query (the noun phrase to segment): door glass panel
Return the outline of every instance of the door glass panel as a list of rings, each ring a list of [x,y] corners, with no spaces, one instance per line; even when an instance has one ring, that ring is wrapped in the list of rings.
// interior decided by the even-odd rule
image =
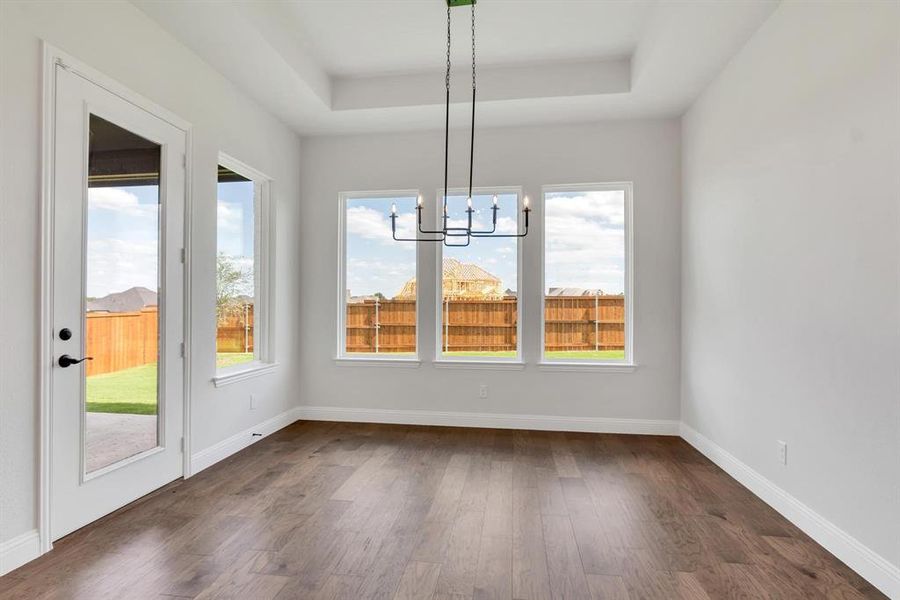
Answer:
[[[158,446],[159,279],[160,203],[160,146],[92,114],[90,120],[86,239],[85,298],[85,355],[94,359],[85,362],[85,469],[88,474]]]

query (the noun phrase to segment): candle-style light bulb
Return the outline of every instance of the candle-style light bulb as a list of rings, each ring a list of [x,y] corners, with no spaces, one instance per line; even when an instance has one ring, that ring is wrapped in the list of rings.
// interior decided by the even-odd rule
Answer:
[[[472,199],[473,198],[469,197],[467,199],[467,207],[468,209],[472,209]]]
[[[530,210],[529,205],[529,199],[526,195],[524,198],[524,209],[526,210]]]
[[[423,205],[423,199],[422,195],[419,195],[417,199],[417,205],[420,209]]]
[[[493,200],[492,198],[493,206],[496,207],[498,206],[498,199],[497,195],[493,195]]]
[[[396,203],[392,203],[391,211],[392,215],[396,215],[397,212]]]

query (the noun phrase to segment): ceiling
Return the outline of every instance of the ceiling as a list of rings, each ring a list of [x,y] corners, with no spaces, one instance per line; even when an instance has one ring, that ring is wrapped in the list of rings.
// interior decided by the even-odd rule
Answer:
[[[322,67],[334,76],[366,76],[444,68],[446,47],[446,5],[440,0],[425,0],[400,2],[295,0],[285,4],[286,11],[301,24],[311,50]],[[634,50],[654,3],[650,0],[636,0],[632,2],[614,2],[574,0],[548,0],[544,2],[499,0],[482,0],[476,6],[477,51],[481,63],[498,65],[629,56]],[[470,39],[471,13],[468,7],[452,8],[453,58],[463,65],[470,61]]]
[[[778,5],[778,0],[619,0],[479,0],[476,9],[478,72],[478,123],[481,127],[673,116],[681,114]],[[280,2],[132,0],[135,5],[298,133],[312,135],[442,128],[447,11],[444,0],[284,0]],[[471,73],[470,8],[452,8],[453,34],[452,118],[461,124],[467,120]]]

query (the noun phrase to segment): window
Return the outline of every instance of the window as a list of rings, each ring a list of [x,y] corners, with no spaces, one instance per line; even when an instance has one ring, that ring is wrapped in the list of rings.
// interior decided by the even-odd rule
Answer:
[[[438,323],[440,327],[436,340],[438,344],[437,355],[440,360],[477,361],[518,361],[520,357],[520,280],[519,239],[514,237],[473,237],[465,247],[466,237],[449,240],[456,248],[440,244],[438,253],[440,301]],[[515,235],[518,227],[520,192],[516,189],[473,189],[473,229],[483,231],[492,230],[492,207],[495,196],[499,207],[496,234]],[[467,190],[448,193],[448,227],[463,227],[467,226]],[[442,189],[438,194],[439,200],[443,195]]]
[[[543,358],[545,362],[593,363],[631,363],[631,345],[630,224],[631,184],[599,184],[583,186],[549,186],[544,188],[543,335]]]
[[[220,154],[217,184],[216,321],[216,364],[217,374],[240,371],[274,361],[270,328],[271,277],[272,214],[269,198],[269,181],[265,176],[229,157]]]
[[[353,193],[342,194],[340,201],[341,234],[340,239],[341,268],[338,323],[339,335],[338,358],[415,359],[417,355],[417,243],[393,241],[390,216],[393,205],[397,205],[397,237],[415,237],[417,191]]]

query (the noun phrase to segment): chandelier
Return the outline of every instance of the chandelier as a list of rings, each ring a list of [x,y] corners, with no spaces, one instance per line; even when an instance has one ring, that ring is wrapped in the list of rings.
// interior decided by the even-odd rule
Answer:
[[[476,84],[475,23],[475,4],[477,0],[447,0],[447,49],[445,83],[445,121],[444,178],[441,229],[432,230],[422,229],[423,199],[421,195],[417,198],[416,211],[417,230],[416,237],[408,238],[397,236],[397,209],[394,203],[391,208],[391,218],[392,238],[397,241],[430,242],[442,243],[451,247],[464,247],[470,244],[472,238],[484,237],[503,238],[522,238],[528,234],[530,208],[527,196],[523,202],[524,231],[510,234],[497,234],[497,222],[500,209],[497,195],[493,196],[491,209],[492,217],[492,225],[490,229],[481,230],[473,229],[473,216],[475,212],[472,199],[472,190],[474,154],[474,139]],[[470,151],[469,156],[469,177],[465,227],[449,226],[450,220],[448,206],[448,167],[451,57],[451,7],[471,5],[472,75],[472,97]],[[449,242],[455,238],[465,238],[465,243]]]

